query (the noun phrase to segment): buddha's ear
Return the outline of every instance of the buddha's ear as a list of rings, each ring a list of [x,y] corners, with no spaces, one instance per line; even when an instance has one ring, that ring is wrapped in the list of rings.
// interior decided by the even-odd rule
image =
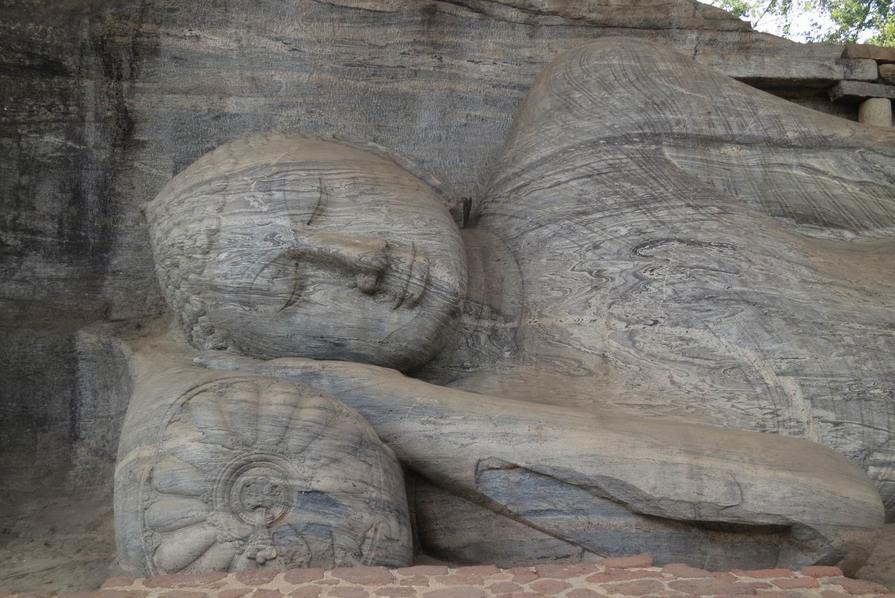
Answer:
[[[469,222],[472,204],[472,197],[462,197],[458,199],[449,201],[447,204],[449,211],[453,219],[459,228],[464,229]]]

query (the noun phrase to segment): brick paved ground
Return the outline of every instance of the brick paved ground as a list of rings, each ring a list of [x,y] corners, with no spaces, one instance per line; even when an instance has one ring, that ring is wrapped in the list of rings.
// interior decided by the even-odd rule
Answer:
[[[689,596],[709,596],[724,597],[754,595],[764,598],[844,598],[854,596],[895,597],[884,586],[871,582],[846,578],[835,567],[807,567],[798,572],[782,569],[713,573],[683,565],[653,566],[650,556],[640,556],[606,559],[598,563],[573,565],[549,565],[504,569],[488,566],[449,568],[445,566],[418,566],[394,570],[382,568],[346,568],[329,571],[318,569],[297,569],[283,572],[258,570],[230,574],[216,573],[186,576],[164,576],[143,579],[111,578],[96,592],[59,593],[59,597],[95,596],[105,598],[201,598],[208,595],[223,598],[278,598],[285,595],[303,598],[536,598],[541,597],[584,598],[649,596],[659,598],[685,598]],[[51,596],[47,593],[16,594],[16,596]]]

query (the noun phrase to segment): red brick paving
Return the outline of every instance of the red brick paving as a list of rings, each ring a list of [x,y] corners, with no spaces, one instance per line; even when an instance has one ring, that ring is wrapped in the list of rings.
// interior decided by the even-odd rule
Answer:
[[[289,596],[299,598],[619,598],[639,597],[660,598],[687,598],[698,596],[719,598],[753,596],[757,598],[895,598],[894,594],[880,584],[844,577],[838,567],[806,567],[797,572],[785,569],[720,572],[711,572],[679,563],[656,568],[648,554],[605,559],[599,562],[567,565],[542,565],[501,570],[493,566],[457,567],[423,565],[392,570],[379,567],[342,568],[329,571],[318,569],[297,569],[283,572],[265,569],[226,574],[170,575],[144,579],[117,577],[109,578],[97,592],[58,593],[59,598],[205,598],[277,598]],[[51,596],[51,593],[29,593],[15,596]]]
[[[781,589],[815,588],[819,587],[819,583],[815,578],[809,577],[798,577],[794,578],[774,579],[772,583]]]
[[[681,578],[695,578],[712,577],[712,573],[705,570],[696,568],[683,564],[667,564],[662,569],[662,573]]]

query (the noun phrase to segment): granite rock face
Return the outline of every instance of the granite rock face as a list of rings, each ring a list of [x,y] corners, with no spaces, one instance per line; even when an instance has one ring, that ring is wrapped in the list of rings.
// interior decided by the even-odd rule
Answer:
[[[122,562],[141,572],[361,562],[405,563],[410,545],[406,498],[391,448],[417,481],[411,500],[424,549],[460,562],[526,562],[538,555],[575,561],[628,546],[711,567],[837,562],[852,571],[867,557],[883,507],[893,510],[891,285],[892,135],[813,113],[731,81],[726,75],[778,92],[824,90],[841,80],[874,81],[877,61],[827,45],[801,46],[755,32],[726,13],[688,0],[635,2],[342,0],[285,2],[127,3],[23,0],[0,7],[0,193],[6,209],[0,236],[4,392],[2,496],[14,508],[0,519],[4,530],[27,526],[25,500],[66,497],[75,511],[82,493],[110,487],[121,420],[133,395],[118,468]],[[348,480],[388,479],[377,502],[346,502],[361,517],[280,525],[291,504],[280,490],[303,487],[298,450],[230,475],[225,435],[239,439],[275,397],[305,398],[350,423],[325,441],[326,455],[343,455]],[[297,152],[285,167],[269,129],[327,138],[310,153],[324,153],[331,136],[376,144],[372,154],[355,145],[357,165],[386,175],[364,179],[353,167],[332,176],[306,176],[311,156]],[[165,469],[149,457],[178,449],[203,457],[194,480],[181,467],[176,481],[208,486],[197,505],[151,511],[153,504],[177,502],[136,474]],[[201,416],[205,390],[243,414],[210,435]],[[335,214],[273,205],[286,197],[314,198]],[[297,299],[319,297],[314,319],[288,319]],[[188,338],[147,322],[171,308]],[[223,216],[210,204],[229,189],[242,201]],[[189,364],[196,349],[227,349],[201,359],[213,372]],[[308,222],[327,230],[296,236]],[[161,354],[144,336],[165,337]],[[296,429],[314,429],[314,419],[297,419]],[[343,155],[317,165],[331,171]],[[309,357],[371,364],[304,361]],[[374,430],[336,399],[357,409]]]
[[[564,55],[545,70],[525,100],[474,224],[501,239],[515,258],[525,290],[525,313],[513,335],[516,345],[489,348],[497,360],[483,372],[454,377],[463,388],[542,396],[545,402],[597,409],[610,405],[629,412],[665,417],[690,417],[715,424],[808,438],[833,448],[862,465],[878,485],[891,518],[895,510],[895,486],[892,385],[895,363],[885,357],[895,351],[891,301],[893,280],[888,265],[893,245],[895,170],[894,131],[829,118],[758,91],[649,43],[614,40],[597,42]],[[533,386],[540,380],[555,380],[551,391]]]
[[[21,0],[0,7],[0,43],[3,72],[0,148],[3,157],[0,189],[6,208],[0,293],[4,313],[37,316],[61,312],[91,319],[133,317],[159,313],[162,303],[153,272],[148,239],[140,209],[178,172],[223,142],[267,130],[299,131],[374,142],[418,162],[424,171],[438,178],[454,201],[477,199],[478,186],[507,132],[513,114],[538,72],[562,51],[600,37],[623,35],[663,40],[723,72],[749,80],[831,82],[876,77],[875,62],[840,58],[841,48],[830,45],[802,46],[751,31],[741,20],[692,0],[615,2],[578,2],[373,0],[229,2],[174,4],[161,0],[140,3]]]
[[[895,83],[895,64],[879,64],[879,78],[890,84]]]

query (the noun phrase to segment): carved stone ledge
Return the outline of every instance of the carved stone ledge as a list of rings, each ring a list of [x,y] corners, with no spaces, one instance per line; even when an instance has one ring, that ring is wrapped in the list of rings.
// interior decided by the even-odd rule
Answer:
[[[839,82],[828,92],[832,101],[836,101],[844,99],[888,98],[890,99],[895,98],[895,86],[859,81],[846,80]]]

